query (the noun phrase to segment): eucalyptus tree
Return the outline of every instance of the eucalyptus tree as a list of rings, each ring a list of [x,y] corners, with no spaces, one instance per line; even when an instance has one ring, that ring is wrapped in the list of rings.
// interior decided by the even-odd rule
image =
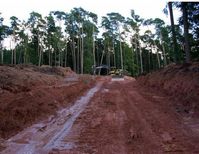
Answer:
[[[110,54],[111,50],[113,54],[115,57],[115,50],[114,48],[115,40],[119,40],[119,44],[120,58],[120,66],[123,71],[123,56],[122,43],[121,30],[120,30],[123,26],[125,19],[122,15],[118,13],[112,12],[113,13],[108,13],[107,16],[103,17],[102,18],[102,22],[101,24],[102,26],[105,30],[104,35],[106,43],[107,41],[107,45],[108,61],[109,59],[108,64],[110,66]],[[110,43],[111,45],[112,43],[112,49],[111,47]],[[114,60],[115,62],[115,58],[114,56]],[[116,65],[115,63],[114,61],[114,65]]]
[[[145,20],[144,24],[148,26],[149,25],[154,25],[155,27],[155,37],[157,37],[153,39],[154,41],[155,39],[158,40],[156,42],[158,41],[158,44],[160,44],[161,48],[159,48],[161,51],[163,58],[163,63],[165,67],[167,64],[165,47],[165,43],[163,33],[164,35],[166,31],[167,32],[166,30],[165,23],[164,21],[158,18],[153,19],[155,20],[151,19]],[[160,59],[158,51],[156,54],[157,56],[158,65],[160,68]],[[157,48],[158,48],[157,43],[156,45],[155,41],[154,42],[154,46]]]
[[[132,74],[135,75],[137,74],[137,66],[139,66],[138,57],[137,44],[137,40],[135,39],[135,35],[137,27],[137,22],[131,18],[127,18],[125,22],[126,23],[125,25],[125,29],[126,33],[128,33],[131,35],[129,36],[130,40],[132,53]]]
[[[156,33],[158,39],[162,47],[162,51],[163,57],[164,66],[168,65],[167,64],[166,50],[165,48],[167,39],[166,41],[166,39],[168,36],[168,31],[165,25],[165,22],[162,20],[158,18],[156,18],[155,20],[154,18],[153,24],[155,25]],[[179,55],[178,56],[179,58]]]
[[[190,57],[190,49],[189,38],[188,33],[189,35],[189,30],[188,15],[188,10],[187,3],[189,2],[182,2],[181,5],[182,10],[183,14],[183,22],[184,30],[185,48],[186,57],[185,60],[186,58],[186,63],[190,63],[191,58]]]
[[[197,60],[199,59],[199,54],[198,52],[199,48],[198,44],[199,40],[199,12],[198,14],[199,7],[199,3],[197,2],[177,2],[176,1],[175,6],[181,10],[182,14],[179,19],[179,24],[183,30],[183,36],[184,40],[183,41],[185,53],[185,62],[189,63],[192,59]]]
[[[96,26],[97,24],[98,17],[95,13],[89,12],[89,16],[92,23],[92,28],[93,26],[92,31],[92,38],[93,46],[92,44],[93,52],[93,66],[96,67],[96,57],[95,54],[96,56],[95,51],[96,53],[95,48],[95,42],[98,31],[98,27]]]
[[[173,5],[172,7],[173,3],[174,2],[168,2],[168,5],[170,17],[171,27],[172,34],[173,48],[174,56],[174,60],[177,64],[179,62],[178,55],[177,41],[176,36],[175,26],[174,22],[173,9]]]
[[[67,19],[65,23],[66,27],[66,31],[69,35],[69,40],[71,45],[73,66],[73,70],[76,72],[78,71],[79,73],[79,67],[80,67],[81,71],[81,73],[83,73],[84,55],[84,35],[85,37],[84,31],[84,27],[83,23],[88,12],[81,8],[75,8],[71,10],[67,17]],[[78,49],[77,54],[76,53],[76,48]],[[81,64],[81,66],[79,66],[79,60]]]
[[[65,31],[68,35],[68,39],[66,39],[70,42],[68,42],[70,46],[70,50],[72,52],[68,54],[67,52],[68,55],[71,54],[72,63],[73,71],[76,72],[76,62],[77,64],[76,59],[75,44],[75,32],[77,28],[76,27],[74,19],[75,18],[73,13],[70,12],[66,17],[65,24],[64,22],[65,26]]]
[[[12,53],[11,64],[16,64],[16,53],[17,41],[19,41],[19,32],[20,28],[19,25],[20,27],[20,22],[21,22],[17,17],[13,16],[11,17],[10,18],[11,25],[10,29],[10,33],[12,36],[14,44],[14,50],[13,48]]]
[[[109,67],[110,67],[110,51],[111,41],[115,39],[114,32],[112,31],[114,31],[109,18],[104,16],[103,18],[102,16],[102,20],[101,25],[104,30],[103,34],[102,35],[104,39],[104,43],[103,41],[104,47],[104,51],[101,58],[101,62],[100,65],[102,65],[104,54],[106,54],[106,62]]]
[[[2,47],[2,43],[4,39],[8,34],[8,26],[7,26],[3,24],[3,19],[4,21],[3,17],[0,16],[0,46],[1,58],[1,62],[3,65],[4,61],[4,53]],[[0,14],[1,16],[1,12]]]
[[[54,51],[55,46],[54,39],[54,35],[56,31],[56,27],[54,18],[52,14],[52,12],[50,12],[48,16],[44,17],[46,18],[46,22],[47,34],[46,45],[48,52],[48,65],[51,66],[53,65],[53,54],[52,54]]]
[[[19,34],[20,41],[19,42],[19,47],[20,45],[23,51],[23,63],[25,63],[25,64],[29,62],[29,57],[30,59],[29,54],[28,42],[29,40],[29,28],[26,22],[24,21],[22,21],[20,26],[20,30],[18,34]],[[22,62],[21,54],[22,55],[21,49],[20,51],[20,58],[21,60],[18,61]]]
[[[131,10],[131,18],[129,19],[130,23],[130,24],[132,27],[135,33],[134,32],[133,38],[135,45],[136,54],[137,58],[136,57],[137,61],[138,64],[138,50],[139,52],[139,56],[140,68],[140,72],[138,73],[143,73],[143,67],[142,54],[141,43],[139,31],[140,31],[140,26],[142,25],[143,21],[142,17],[141,19],[140,16],[135,14],[134,10]]]
[[[64,51],[61,46],[62,46],[62,43],[61,43],[63,39],[63,29],[62,31],[63,24],[62,24],[66,19],[66,13],[62,11],[54,11],[53,14],[55,17],[58,23],[58,26],[56,26],[56,30],[57,28],[56,32],[57,40],[56,45],[57,43],[58,57],[58,64],[59,66],[63,66],[63,51]]]
[[[36,12],[32,12],[31,11],[30,16],[27,23],[28,23],[28,24],[31,28],[30,30],[32,34],[32,40],[33,50],[35,53],[35,48],[37,48],[37,54],[33,54],[36,55],[37,55],[38,59],[33,61],[33,62],[39,64],[37,65],[41,66],[42,62],[43,51],[45,47],[44,44],[44,39],[46,35],[46,22],[42,17],[42,15]]]

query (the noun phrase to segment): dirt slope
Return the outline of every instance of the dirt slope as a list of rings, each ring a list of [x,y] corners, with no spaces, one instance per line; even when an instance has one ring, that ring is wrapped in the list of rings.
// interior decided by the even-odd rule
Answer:
[[[88,89],[93,85],[94,81],[91,77],[87,75],[83,76],[79,76],[70,70],[70,68],[52,67],[45,66],[40,68],[35,66],[25,65],[14,66],[0,66],[0,130],[0,138],[7,138],[13,135],[17,132],[39,120],[44,118],[50,115],[55,113],[59,108],[69,105],[73,100],[80,96]]]
[[[194,64],[184,65],[170,65],[166,67],[167,68],[161,70],[138,78],[138,82],[142,85],[143,85],[147,88],[154,90],[158,93],[160,91],[166,94],[173,100],[177,100],[171,105],[175,106],[176,110],[180,113],[191,114],[194,116],[198,117],[199,115],[199,63],[192,63]]]

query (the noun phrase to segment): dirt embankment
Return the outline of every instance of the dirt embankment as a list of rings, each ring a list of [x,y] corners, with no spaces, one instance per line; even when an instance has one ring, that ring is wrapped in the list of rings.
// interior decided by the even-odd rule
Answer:
[[[72,72],[70,68],[52,67],[45,66],[41,67],[20,65],[18,66],[0,66],[0,138],[7,138],[15,134],[19,131],[35,122],[44,118],[51,114],[55,114],[58,109],[65,106],[69,105],[78,97],[93,85],[95,81],[90,75],[79,76],[73,72]]]
[[[173,65],[175,64],[170,65],[163,69],[159,71],[139,77],[138,80],[139,83],[152,89],[158,91],[156,92],[161,91],[165,93],[169,96],[171,96],[171,99],[175,99],[176,100],[176,104],[174,104],[176,108],[177,111],[181,113],[193,113],[193,115],[199,115],[199,63],[192,63],[194,64],[178,65]]]

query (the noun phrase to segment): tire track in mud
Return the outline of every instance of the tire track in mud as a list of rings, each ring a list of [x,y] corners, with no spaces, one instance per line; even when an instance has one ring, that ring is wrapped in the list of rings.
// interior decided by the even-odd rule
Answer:
[[[73,148],[76,145],[73,143],[67,143],[62,140],[69,134],[74,122],[84,110],[90,100],[93,96],[101,87],[103,83],[101,80],[96,86],[90,89],[87,93],[74,103],[74,105],[68,108],[63,109],[56,114],[58,115],[49,117],[49,119],[38,124],[36,124],[26,129],[8,140],[6,144],[7,148],[3,151],[2,150],[2,154],[14,154],[12,153],[21,154],[37,154],[44,153],[44,154],[49,152],[53,149],[60,149],[60,150]]]
[[[172,111],[167,103],[167,99],[162,97],[153,97],[154,93],[149,95],[149,97],[145,97],[144,92],[140,92],[141,88],[137,85],[136,81],[131,80],[117,81],[115,80],[103,86],[101,90],[92,98],[92,102],[81,115],[74,126],[77,129],[71,138],[76,141],[76,147],[69,150],[58,151],[61,153],[67,153],[71,154],[76,153],[109,154],[120,154],[143,153],[196,153],[198,152],[197,148],[199,144],[193,140],[192,136],[188,135],[189,130],[187,130],[174,112]],[[158,101],[155,99],[161,99]]]

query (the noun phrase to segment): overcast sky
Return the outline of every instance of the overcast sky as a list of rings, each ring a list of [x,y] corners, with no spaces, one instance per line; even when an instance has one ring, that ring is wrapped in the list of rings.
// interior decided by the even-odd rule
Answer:
[[[13,16],[13,15],[17,17],[22,20],[27,20],[28,17],[30,12],[35,11],[42,14],[44,16],[48,15],[49,12],[57,10],[62,11],[69,12],[72,8],[77,7],[81,7],[88,11],[95,13],[100,17],[105,15],[108,13],[113,12],[117,12],[121,14],[126,17],[130,15],[130,9],[134,9],[136,14],[140,15],[141,17],[146,19],[149,18],[155,18],[157,17],[162,19],[167,23],[169,24],[169,19],[164,15],[162,11],[166,4],[166,0],[0,0],[0,11],[5,19],[5,23],[8,24],[9,22],[9,17]]]

